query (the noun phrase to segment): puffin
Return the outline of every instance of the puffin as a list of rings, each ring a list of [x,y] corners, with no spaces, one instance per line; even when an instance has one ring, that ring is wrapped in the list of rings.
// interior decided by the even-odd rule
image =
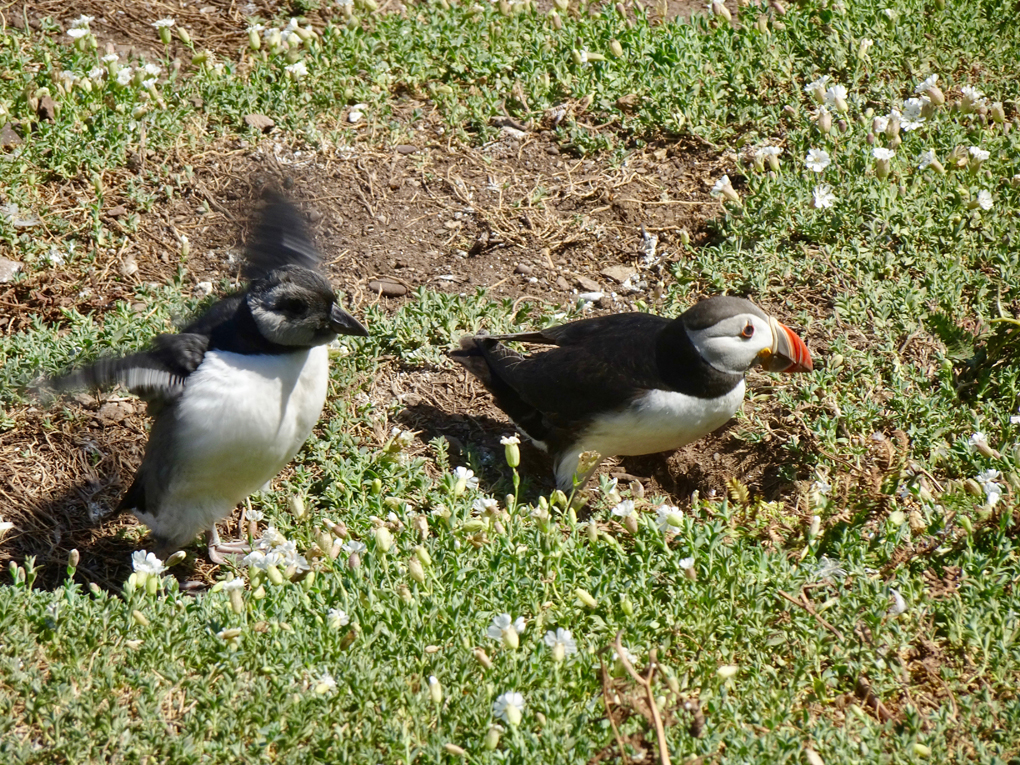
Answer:
[[[449,356],[468,370],[492,395],[496,404],[526,437],[552,457],[557,487],[567,493],[581,489],[604,457],[642,455],[674,450],[699,439],[725,424],[741,406],[745,392],[745,374],[754,364],[776,373],[810,372],[814,366],[807,346],[795,332],[767,314],[749,300],[731,296],[714,296],[698,302],[674,319],[638,312],[621,313],[584,319],[535,331],[502,335],[477,334],[464,336]],[[526,356],[503,344],[509,341],[552,347]],[[578,473],[581,455],[588,452],[598,455],[594,465]]]
[[[243,290],[220,299],[176,334],[159,334],[140,352],[102,359],[49,380],[56,392],[85,387],[100,391],[120,384],[145,401],[153,421],[141,465],[116,511],[130,511],[151,530],[157,556],[164,559],[205,531],[209,560],[223,564],[226,554],[240,554],[248,548],[242,541],[221,543],[215,526],[252,493],[263,487],[293,459],[320,417],[328,388],[328,345],[339,335],[366,336],[367,329],[346,311],[320,267],[321,259],[310,238],[298,208],[281,194],[270,192],[246,249],[241,274],[249,282]]]

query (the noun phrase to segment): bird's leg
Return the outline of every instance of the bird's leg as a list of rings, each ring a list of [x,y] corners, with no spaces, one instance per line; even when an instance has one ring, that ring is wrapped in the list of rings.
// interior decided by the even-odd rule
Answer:
[[[242,540],[238,540],[225,543],[220,540],[216,526],[214,525],[206,532],[207,552],[210,561],[218,565],[222,565],[228,562],[228,556],[237,556],[245,554],[251,550],[250,546]]]

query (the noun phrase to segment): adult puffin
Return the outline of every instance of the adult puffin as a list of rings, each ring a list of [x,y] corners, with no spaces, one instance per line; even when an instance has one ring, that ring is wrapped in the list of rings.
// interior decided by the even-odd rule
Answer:
[[[532,332],[494,336],[483,334],[463,337],[451,357],[469,370],[493,395],[496,403],[528,438],[553,457],[557,486],[566,492],[583,485],[595,468],[577,476],[580,455],[591,450],[604,457],[641,455],[677,449],[700,438],[726,423],[743,403],[746,371],[757,362],[770,372],[805,372],[814,368],[807,346],[794,332],[743,298],[719,296],[700,301],[674,320],[643,313],[624,313],[581,320]],[[556,346],[552,349],[525,357],[502,344],[505,340]]]

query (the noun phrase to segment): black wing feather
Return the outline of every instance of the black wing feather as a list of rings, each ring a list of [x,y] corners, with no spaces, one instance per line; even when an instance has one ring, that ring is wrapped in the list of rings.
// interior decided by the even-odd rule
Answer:
[[[296,206],[278,193],[266,192],[266,205],[260,213],[258,222],[247,246],[241,273],[245,279],[254,280],[262,278],[275,269],[288,265],[295,265],[314,270],[319,268],[322,257],[313,244],[302,214]]]

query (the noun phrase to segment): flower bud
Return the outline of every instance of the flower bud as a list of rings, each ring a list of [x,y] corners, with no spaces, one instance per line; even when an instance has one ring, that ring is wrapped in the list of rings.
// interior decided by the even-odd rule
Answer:
[[[491,669],[493,665],[491,660],[483,649],[479,648],[474,648],[473,653],[476,660],[486,669]]]
[[[390,532],[384,525],[374,530],[374,536],[377,547],[381,553],[386,553],[393,547],[393,538]]]
[[[989,116],[995,123],[1000,124],[1005,123],[1005,115],[1003,105],[1001,102],[994,102],[989,107]]]
[[[595,609],[598,605],[597,601],[587,590],[580,588],[575,588],[575,594],[579,601],[586,607],[590,609]]]
[[[634,607],[632,602],[627,595],[621,595],[620,602],[621,609],[626,616],[631,617],[634,615]]]
[[[190,242],[189,238],[185,235],[181,235],[180,238],[181,253],[181,257],[186,259],[190,253]]]
[[[259,50],[261,46],[261,37],[256,29],[249,29],[248,34],[249,48],[253,51]]]
[[[244,602],[241,588],[231,588],[228,593],[231,607],[235,614],[240,615],[244,613]]]
[[[732,16],[730,12],[723,3],[722,0],[713,0],[711,8],[713,15],[720,17],[728,23],[732,20]]]
[[[146,591],[149,596],[154,596],[157,594],[160,582],[159,578],[155,576],[148,576],[146,583]]]
[[[460,756],[462,757],[466,755],[466,751],[463,748],[452,743],[444,743],[444,748],[447,752],[456,756]]]
[[[435,675],[431,675],[428,680],[429,694],[434,704],[439,705],[442,703],[443,697],[443,692],[442,687],[438,679]]]
[[[568,500],[564,492],[558,489],[556,489],[551,493],[549,502],[552,507],[559,507],[563,509],[567,508]]]
[[[271,565],[266,568],[266,573],[270,581],[275,585],[279,586],[284,583],[284,577],[275,565]]]
[[[610,39],[609,48],[610,52],[614,57],[619,58],[623,58],[624,52],[621,43],[616,38]]]
[[[182,27],[178,27],[178,36],[180,40],[184,45],[189,46],[191,45],[192,40],[187,30]]]
[[[492,751],[496,749],[499,744],[502,731],[501,726],[496,725],[492,725],[486,734],[484,740],[484,745],[487,750]]]
[[[414,548],[414,553],[415,555],[423,566],[430,566],[432,562],[427,549],[420,545]]]
[[[595,544],[598,538],[598,529],[594,521],[588,521],[585,526],[586,533],[590,543]]]
[[[426,579],[424,569],[420,560],[416,558],[411,558],[408,562],[408,573],[411,578],[420,584],[424,584]]]
[[[819,109],[815,122],[815,123],[819,130],[824,134],[828,134],[831,130],[832,120],[831,115],[828,110],[823,107]]]
[[[508,464],[511,468],[517,468],[520,464],[520,451],[517,442],[505,444],[505,457]]]
[[[132,618],[134,622],[140,626],[144,627],[148,627],[150,624],[150,620],[139,610],[136,609],[132,611]]]
[[[816,538],[820,530],[821,524],[820,517],[817,515],[813,515],[810,524],[808,532],[808,537],[809,541]]]
[[[191,63],[196,66],[202,66],[206,65],[209,61],[209,55],[208,51],[201,51],[192,55]]]
[[[964,530],[968,535],[972,535],[974,531],[974,527],[972,522],[969,517],[961,514],[958,518],[958,523]]]
[[[402,583],[397,586],[397,593],[401,601],[406,605],[411,605],[414,601],[413,595],[409,587],[405,584]]]
[[[67,565],[69,569],[76,569],[79,563],[80,559],[80,553],[76,548],[69,551]]]

